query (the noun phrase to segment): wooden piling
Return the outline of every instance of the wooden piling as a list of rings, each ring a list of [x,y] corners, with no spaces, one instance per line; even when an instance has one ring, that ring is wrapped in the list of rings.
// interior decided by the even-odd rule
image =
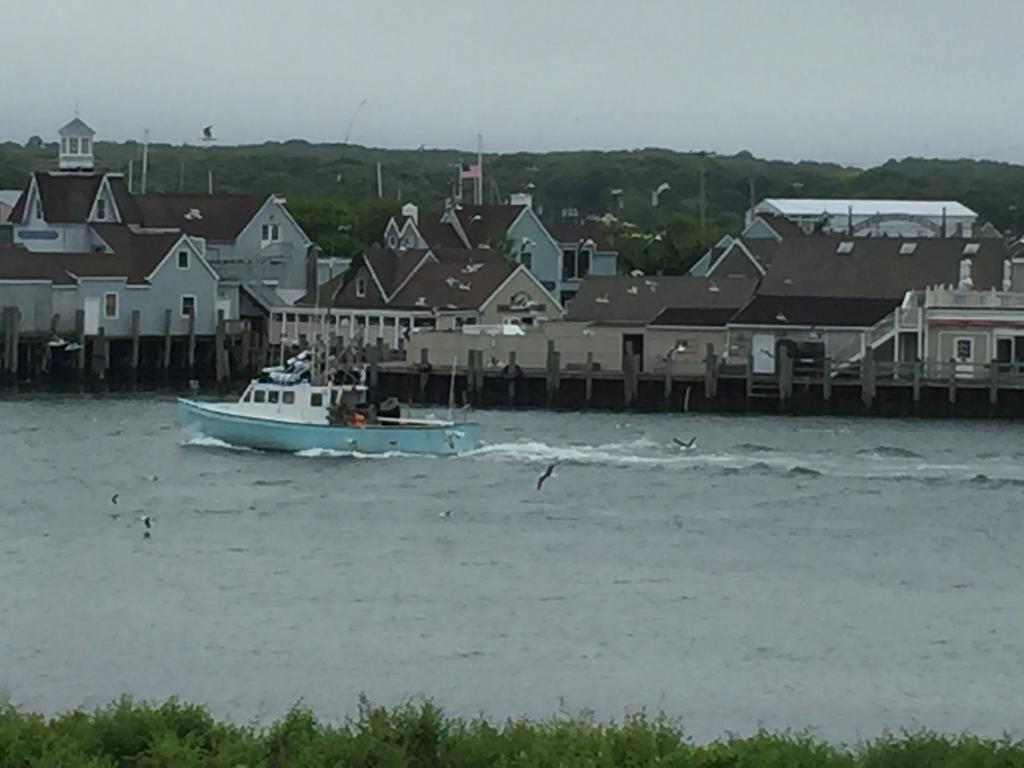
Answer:
[[[546,401],[548,407],[552,407],[555,403],[557,384],[557,372],[555,358],[556,353],[553,340],[548,340],[547,345],[546,368]]]
[[[594,353],[588,350],[585,372],[585,405],[588,409],[592,407],[593,391],[593,378],[595,365],[594,362]]]
[[[862,402],[867,410],[871,410],[875,395],[875,360],[870,349],[865,354],[861,362],[861,390]]]
[[[788,347],[784,345],[780,345],[778,349],[778,374],[779,404],[780,410],[785,410],[792,396],[793,386],[793,361],[790,356]]]
[[[84,310],[79,308],[76,312],[75,322],[77,341],[79,345],[76,356],[76,366],[78,378],[81,380],[85,372],[86,366],[86,351],[87,341],[84,330]]]
[[[673,370],[673,359],[670,354],[666,360],[663,397],[663,406],[665,410],[671,410],[672,406]]]
[[[506,405],[513,406],[516,402],[516,378],[517,354],[515,350],[510,350],[508,357],[506,379],[507,392],[506,393]]]
[[[90,373],[92,377],[98,380],[104,380],[106,377],[106,371],[107,353],[105,347],[106,338],[105,333],[105,327],[99,326],[97,335],[93,338],[90,362]]]
[[[419,394],[420,402],[425,402],[429,380],[430,365],[428,355],[428,350],[424,347],[420,352],[419,375]]]
[[[748,403],[753,398],[754,390],[754,364],[752,351],[747,355],[746,366],[746,396],[748,399]]]
[[[11,307],[9,332],[11,337],[11,353],[9,371],[13,380],[17,380],[19,368],[20,323],[20,309],[17,306]]]
[[[193,313],[188,316],[187,360],[188,376],[190,380],[195,379],[196,342],[195,329],[195,314]],[[220,380],[219,372],[216,379]],[[217,363],[219,366],[219,358]]]
[[[957,395],[956,362],[951,359],[949,368],[948,391],[948,401],[951,405],[956,403]]]
[[[243,379],[248,380],[251,376],[253,367],[252,362],[252,331],[247,322],[242,331],[241,344],[241,350],[240,373]],[[330,345],[328,350],[328,354],[333,354],[333,347],[334,335],[332,331]]]
[[[822,392],[823,400],[830,403],[832,396],[832,361],[830,357],[825,357],[823,361],[823,381]]]
[[[710,402],[717,397],[717,379],[718,373],[717,360],[712,343],[707,343],[704,361],[704,388],[705,400]]]
[[[162,354],[162,364],[161,366],[164,379],[168,379],[171,362],[171,347],[172,343],[171,334],[172,310],[168,308],[164,314],[164,336]]]
[[[991,362],[989,365],[989,404],[994,409],[998,403],[998,396],[999,372],[997,363]]]
[[[10,307],[3,307],[0,316],[0,332],[3,336],[2,365],[2,372],[6,375],[8,371],[10,356],[10,333],[9,329],[10,319]]]
[[[131,380],[133,384],[137,382],[138,378],[139,361],[140,353],[140,310],[133,310],[131,314],[131,326],[132,342],[130,366],[131,368]]]
[[[631,352],[623,357],[623,379],[624,405],[628,408],[633,406],[636,400],[637,392],[637,374],[638,360],[636,355]]]
[[[217,323],[215,333],[215,373],[217,382],[222,383],[227,380],[228,376],[225,342],[225,323],[224,310],[217,310]]]
[[[912,372],[912,401],[915,414],[919,412],[921,397],[921,389],[923,374],[923,367],[924,365],[922,361],[915,361]]]

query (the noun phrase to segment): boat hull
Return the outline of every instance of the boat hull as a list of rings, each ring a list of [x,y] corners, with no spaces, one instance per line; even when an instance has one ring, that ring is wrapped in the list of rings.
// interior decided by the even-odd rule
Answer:
[[[318,449],[369,454],[400,453],[434,455],[455,455],[473,450],[479,445],[480,432],[478,424],[461,423],[448,426],[418,425],[370,425],[359,427],[308,424],[254,418],[215,410],[203,402],[181,398],[178,402],[178,421],[182,426],[196,429],[204,435],[236,446],[275,451],[295,452]]]

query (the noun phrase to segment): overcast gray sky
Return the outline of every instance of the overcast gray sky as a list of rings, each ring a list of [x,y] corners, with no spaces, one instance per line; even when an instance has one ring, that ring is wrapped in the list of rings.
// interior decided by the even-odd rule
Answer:
[[[23,141],[35,133],[51,139],[79,101],[81,116],[104,138],[139,138],[148,126],[153,141],[196,141],[201,126],[209,122],[225,144],[303,138],[313,141],[340,141],[360,100],[368,100],[354,123],[352,142],[386,147],[474,147],[478,131],[491,151],[658,146],[731,152],[745,148],[762,157],[829,160],[864,165],[904,156],[980,157],[1024,162],[1024,104],[1020,87],[1024,66],[1024,3],[1019,0],[329,0],[105,0],[89,4],[64,0],[0,0],[4,85],[0,90],[0,138]]]

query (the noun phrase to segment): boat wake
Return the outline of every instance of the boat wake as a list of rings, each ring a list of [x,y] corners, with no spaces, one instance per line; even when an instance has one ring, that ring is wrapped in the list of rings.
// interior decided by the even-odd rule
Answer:
[[[370,459],[374,460],[400,458],[429,458],[425,456],[397,451],[391,451],[379,453],[365,453],[357,451],[342,451],[324,448],[312,448],[296,452],[292,455],[302,458],[323,459],[334,459],[338,458],[351,459]]]
[[[247,447],[234,445],[219,439],[202,435],[198,435],[182,442],[182,446],[213,448],[225,450],[248,452],[254,450]]]

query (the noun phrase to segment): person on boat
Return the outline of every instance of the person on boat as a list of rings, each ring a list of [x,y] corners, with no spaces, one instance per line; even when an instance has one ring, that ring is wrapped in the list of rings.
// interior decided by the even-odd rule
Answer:
[[[352,418],[352,425],[360,427],[366,425],[366,416],[358,410],[354,410]]]

